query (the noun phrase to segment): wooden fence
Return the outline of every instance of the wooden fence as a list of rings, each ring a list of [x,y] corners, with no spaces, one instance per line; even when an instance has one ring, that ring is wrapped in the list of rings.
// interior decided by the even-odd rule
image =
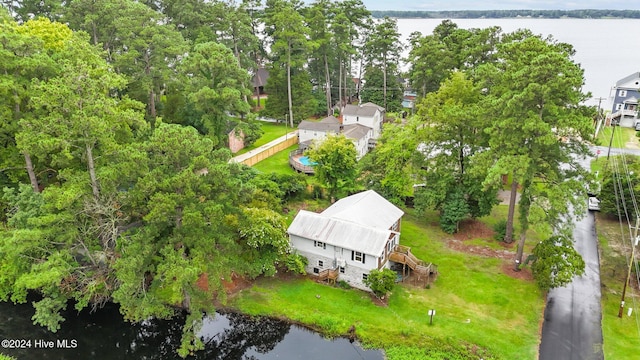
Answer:
[[[289,133],[285,139],[279,142],[272,142],[265,145],[257,149],[255,149],[244,155],[246,156],[241,161],[237,161],[249,166],[252,166],[261,161],[293,145],[298,143],[298,136],[296,132],[295,134]]]

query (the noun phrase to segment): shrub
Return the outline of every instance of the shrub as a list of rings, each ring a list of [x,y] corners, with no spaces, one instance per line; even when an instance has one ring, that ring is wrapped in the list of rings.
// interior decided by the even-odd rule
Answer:
[[[364,284],[371,289],[378,298],[382,298],[383,297],[392,290],[395,283],[396,277],[396,273],[390,269],[386,269],[380,270],[375,269],[370,271],[368,275],[367,279],[364,280]]]
[[[494,223],[493,229],[495,233],[494,238],[498,241],[504,242],[505,236],[506,236],[507,222],[505,219],[500,219],[495,225]]]
[[[289,254],[285,258],[285,265],[288,271],[299,274],[305,274],[306,272],[305,268],[308,263],[308,259],[300,254],[294,252]]]

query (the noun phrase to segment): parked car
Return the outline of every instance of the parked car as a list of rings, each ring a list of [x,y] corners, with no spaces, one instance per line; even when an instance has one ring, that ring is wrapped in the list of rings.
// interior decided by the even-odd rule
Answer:
[[[640,121],[636,121],[635,125],[635,129],[636,131],[640,131]]]
[[[600,201],[594,196],[590,196],[588,199],[588,210],[591,211],[600,211],[600,207],[599,205]]]

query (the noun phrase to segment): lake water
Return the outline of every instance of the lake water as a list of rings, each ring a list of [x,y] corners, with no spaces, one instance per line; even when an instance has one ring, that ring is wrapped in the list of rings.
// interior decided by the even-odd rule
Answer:
[[[640,37],[637,30],[640,29],[640,19],[546,19],[517,18],[513,19],[451,19],[460,28],[486,28],[492,26],[500,26],[504,32],[512,32],[521,28],[530,29],[534,34],[551,35],[558,41],[572,44],[576,52],[573,60],[584,68],[585,79],[584,92],[591,92],[593,97],[589,100],[588,104],[597,106],[600,97],[604,108],[610,95],[610,89],[618,80],[636,72],[640,71]],[[432,34],[434,28],[441,23],[444,19],[398,19],[398,29],[405,43],[411,33],[417,31],[427,35]]]
[[[28,349],[8,349],[3,345],[0,352],[22,360],[39,359],[71,360],[84,359],[109,360],[134,359],[157,360],[181,360],[177,353],[182,333],[183,317],[179,316],[172,320],[151,320],[136,324],[123,321],[116,305],[110,304],[91,315],[87,310],[78,314],[73,310],[68,310],[64,315],[67,319],[57,333],[52,333],[42,327],[33,325],[31,320],[34,310],[30,304],[16,305],[0,301],[0,340],[11,339],[22,339],[30,341]],[[344,338],[326,339],[316,333],[283,321],[262,317],[251,317],[239,314],[216,314],[216,316],[205,318],[200,334],[207,346],[186,359],[231,360],[277,359],[292,360],[321,360],[332,359],[383,360],[383,353],[377,350],[364,350],[356,343]]]

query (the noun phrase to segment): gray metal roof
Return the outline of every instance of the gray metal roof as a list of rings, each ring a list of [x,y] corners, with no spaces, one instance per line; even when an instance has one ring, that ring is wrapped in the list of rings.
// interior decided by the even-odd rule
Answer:
[[[343,134],[348,138],[358,140],[362,139],[368,132],[372,130],[373,129],[369,127],[361,124],[352,124],[348,125],[345,125],[343,129]]]
[[[404,212],[373,190],[367,190],[339,200],[331,206],[321,213],[322,215],[333,218],[337,218],[358,224],[379,229],[389,229],[397,221],[401,218]]]
[[[361,225],[351,222],[311,212],[304,210],[300,210],[287,230],[289,234],[294,235],[340,247],[365,253],[374,256],[378,256],[382,253],[387,241],[393,232],[390,230],[385,230]]]

